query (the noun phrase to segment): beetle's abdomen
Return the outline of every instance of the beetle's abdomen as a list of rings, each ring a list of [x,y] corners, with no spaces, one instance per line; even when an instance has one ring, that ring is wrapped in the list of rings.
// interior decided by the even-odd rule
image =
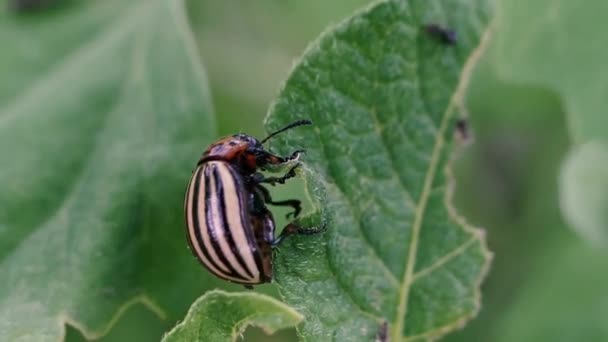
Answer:
[[[242,178],[228,163],[221,161],[209,161],[199,166],[195,171],[189,184],[186,196],[185,207],[188,240],[193,252],[205,267],[214,274],[223,279],[242,284],[256,284],[264,282],[262,258],[252,230],[247,205],[248,193],[244,186]]]

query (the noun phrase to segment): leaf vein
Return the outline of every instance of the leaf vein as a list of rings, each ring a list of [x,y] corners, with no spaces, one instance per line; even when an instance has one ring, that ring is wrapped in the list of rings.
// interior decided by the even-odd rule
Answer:
[[[349,299],[353,302],[360,311],[369,314],[374,315],[364,310],[354,299],[347,286],[341,283],[336,271],[335,267],[332,263],[330,257],[328,260],[328,265],[337,282],[344,292],[348,294]],[[366,244],[372,256],[380,261],[382,261],[366,235],[363,231],[360,220],[355,219],[358,229],[358,230]],[[329,164],[331,164],[331,160],[326,149],[326,145],[323,138],[319,132],[315,130],[315,134],[317,134],[321,146],[321,150]],[[345,195],[344,191],[336,181],[332,182],[343,198],[346,198],[346,201],[351,209],[354,210],[354,206],[349,196]],[[399,283],[397,280],[383,262],[378,263],[381,265],[385,274],[390,275],[388,279],[393,281],[395,285]],[[333,172],[331,167],[328,167],[329,174],[328,176],[335,180],[336,176]],[[326,244],[326,249],[329,256],[331,252]]]
[[[429,266],[413,274],[413,282],[428,275],[434,271],[438,268],[444,265],[453,259],[462,254],[475,242],[479,240],[474,236],[468,240],[457,247],[447,254],[437,260]]]
[[[415,266],[420,232],[422,225],[423,218],[432,187],[444,142],[444,132],[446,131],[449,120],[455,108],[453,95],[444,113],[437,131],[437,133],[423,187],[422,192],[420,196],[411,231],[411,236],[403,280],[399,295],[399,304],[396,319],[393,330],[394,341],[397,341],[402,334],[405,327],[405,318],[407,314],[407,307],[411,285],[414,279],[413,275]],[[420,87],[420,94],[427,111],[430,111],[423,89],[424,88]],[[420,43],[416,47],[418,66],[420,65]],[[421,86],[420,67],[418,67],[416,75],[418,78],[418,84]]]
[[[129,28],[136,24],[137,21],[132,19],[131,13],[136,13],[141,10],[142,4],[132,5],[130,9],[125,10],[125,15],[121,16],[114,23],[107,25],[112,29],[101,32],[97,36],[78,47],[72,51],[58,63],[49,68],[45,76],[40,76],[37,81],[29,85],[26,89],[22,90],[18,96],[12,102],[5,106],[5,110],[0,111],[0,127],[10,119],[15,117],[14,113],[18,112],[19,106],[31,102],[29,98],[37,98],[48,91],[52,91],[63,88],[59,85],[64,81],[61,75],[74,68],[75,65],[79,65],[95,54],[104,52],[107,46],[121,39],[131,31]]]

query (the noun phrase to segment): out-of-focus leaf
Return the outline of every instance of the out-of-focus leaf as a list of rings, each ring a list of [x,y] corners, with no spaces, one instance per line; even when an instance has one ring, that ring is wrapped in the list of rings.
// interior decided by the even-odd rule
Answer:
[[[605,250],[589,248],[572,238],[553,244],[554,251],[539,262],[535,262],[537,271],[531,275],[528,286],[522,291],[522,295],[512,304],[499,324],[495,340],[501,342],[553,341],[558,342],[581,341],[608,341],[608,326],[605,321],[608,316],[608,276],[606,272],[606,262],[608,255]]]
[[[608,146],[608,116],[605,112],[608,107],[608,99],[605,95],[608,72],[604,66],[608,56],[608,38],[598,24],[603,22],[605,14],[608,10],[608,3],[600,0],[587,1],[583,3],[563,0],[531,0],[501,1],[498,9],[495,41],[492,56],[496,68],[503,77],[511,81],[537,84],[555,91],[563,101],[574,146],[572,151],[562,167],[560,183],[560,197],[563,214],[575,230],[588,237],[606,236],[608,232],[606,213],[608,175],[605,167],[606,149],[599,146]],[[582,193],[591,189],[588,197]],[[590,142],[587,147],[579,145]]]
[[[322,0],[288,1],[264,0],[239,2],[229,1],[211,1],[187,0],[188,8],[193,28],[208,70],[214,105],[218,114],[217,119],[219,134],[230,134],[240,131],[258,135],[263,133],[263,120],[268,104],[276,95],[280,87],[280,83],[288,74],[295,60],[301,53],[305,44],[316,37],[328,24],[345,17],[371,0],[350,0],[330,1]]]
[[[560,186],[561,192],[560,196],[562,212],[571,225],[579,233],[590,241],[600,244],[608,244],[608,145],[599,140],[594,140],[576,147],[569,155],[563,165],[560,177]]]
[[[205,77],[180,0],[156,1],[101,1],[79,2],[63,11],[36,14],[36,18],[2,11],[0,22],[2,38],[0,104],[0,253],[0,339],[4,341],[58,341],[63,334],[63,322],[70,322],[90,338],[103,334],[126,306],[137,301],[143,302],[160,316],[178,318],[203,288],[203,273],[186,247],[183,229],[183,193],[193,165],[201,151],[216,135]]]
[[[206,342],[236,341],[247,326],[254,325],[260,327],[270,334],[280,329],[295,326],[303,319],[302,315],[287,305],[271,297],[251,292],[247,293],[229,293],[221,291],[213,291],[207,293],[194,302],[183,321],[163,338],[163,342],[189,342],[193,341]]]
[[[495,65],[501,76],[511,81],[524,82],[545,86],[557,92],[565,104],[572,137],[578,143],[594,138],[605,138],[608,125],[608,117],[605,113],[608,103],[605,84],[608,77],[608,72],[604,66],[608,56],[608,37],[598,24],[604,22],[605,14],[608,10],[608,2],[600,0],[593,0],[582,2],[563,0],[513,0],[500,2],[497,9],[496,32],[493,39],[496,46],[490,49]]]
[[[160,319],[155,313],[151,311],[144,305],[137,304],[130,307],[124,312],[113,326],[110,331],[102,337],[93,339],[96,342],[142,342],[159,341],[165,332],[169,330],[175,324],[174,320],[169,321]],[[90,342],[90,340],[85,338],[80,331],[68,324],[66,327],[66,334],[63,342]]]
[[[491,5],[488,1],[437,2],[392,0],[378,2],[327,32],[309,48],[290,76],[269,114],[267,125],[270,131],[296,119],[311,118],[316,123],[313,128],[301,128],[277,137],[277,149],[285,155],[303,147],[307,151],[304,168],[309,191],[318,210],[302,220],[303,224],[327,222],[329,231],[321,236],[290,237],[276,254],[276,280],[284,299],[307,317],[300,334],[308,340],[370,341],[387,321],[392,341],[433,339],[463,325],[479,308],[479,286],[489,260],[482,233],[467,225],[454,211],[450,203],[451,184],[449,169],[457,107],[479,50],[475,52],[490,19]],[[457,31],[458,43],[453,46],[443,44],[424,30],[426,24],[437,24]]]
[[[539,269],[533,262],[546,253],[557,259],[553,253],[560,253],[553,246],[556,236],[572,235],[560,218],[556,177],[546,177],[555,174],[563,157],[568,150],[569,140],[562,109],[555,94],[543,88],[511,84],[500,81],[488,66],[488,58],[482,58],[469,87],[468,96],[470,123],[475,141],[464,151],[456,164],[457,168],[455,202],[460,212],[472,222],[487,228],[488,244],[494,255],[492,270],[483,284],[483,306],[479,315],[462,330],[449,335],[444,340],[452,342],[495,341],[502,332],[496,328],[505,313],[519,297],[530,278]]]

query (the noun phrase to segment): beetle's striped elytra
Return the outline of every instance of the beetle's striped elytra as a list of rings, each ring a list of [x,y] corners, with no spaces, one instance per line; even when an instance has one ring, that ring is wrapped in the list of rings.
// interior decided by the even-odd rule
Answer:
[[[247,206],[246,200],[242,195],[245,189],[237,173],[228,163],[221,161],[213,161],[200,165],[196,170],[192,180],[186,205],[188,225],[191,246],[196,255],[210,271],[219,277],[241,283],[260,284],[263,271],[261,259],[250,222],[245,215]],[[245,246],[248,248],[237,248],[237,246]]]
[[[185,201],[185,217],[188,242],[193,253],[202,264],[213,274],[220,278],[244,285],[249,288],[253,285],[272,281],[272,247],[277,245],[287,236],[293,234],[309,234],[323,231],[325,226],[318,228],[302,228],[292,222],[286,226],[278,237],[274,238],[275,226],[273,216],[265,205],[289,206],[294,209],[293,216],[297,217],[301,210],[300,200],[273,201],[268,191],[262,184],[282,184],[288,179],[294,177],[301,151],[297,151],[288,157],[274,155],[264,149],[262,143],[277,134],[294,127],[311,124],[309,120],[299,120],[271,134],[261,142],[254,138],[243,134],[237,134],[220,140],[209,147],[200,159],[188,185]],[[296,160],[296,165],[281,177],[267,177],[256,171],[271,165],[279,165]]]

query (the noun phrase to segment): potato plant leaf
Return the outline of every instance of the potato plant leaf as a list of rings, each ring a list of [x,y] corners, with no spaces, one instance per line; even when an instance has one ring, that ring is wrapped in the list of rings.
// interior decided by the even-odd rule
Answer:
[[[608,99],[605,95],[605,81],[608,76],[604,64],[608,57],[608,36],[598,29],[598,24],[604,21],[605,14],[608,9],[608,3],[601,0],[586,1],[584,5],[580,3],[566,0],[513,0],[499,2],[497,7],[496,32],[493,42],[490,56],[494,65],[501,76],[510,81],[544,86],[556,92],[562,100],[566,110],[570,133],[575,143],[581,143],[590,139],[607,139],[606,130],[608,119],[604,109],[608,107]]]
[[[567,237],[549,242],[552,253],[541,257],[534,261],[535,271],[528,279],[519,296],[512,298],[508,306],[504,307],[502,316],[496,316],[495,327],[496,331],[494,340],[500,342],[525,341],[608,341],[608,326],[605,319],[608,315],[608,292],[608,278],[605,271],[608,253],[605,249],[593,248],[579,240],[573,239],[568,234]],[[531,317],[535,318],[531,325]]]
[[[296,129],[275,138],[272,147],[286,155],[297,149],[306,149],[303,170],[315,211],[299,221],[306,225],[328,223],[327,232],[319,236],[296,236],[285,241],[275,253],[276,281],[285,300],[306,317],[299,332],[306,341],[370,341],[377,337],[384,322],[388,323],[388,332],[392,342],[435,339],[459,327],[476,314],[480,304],[479,286],[490,261],[482,231],[472,228],[455,211],[451,202],[453,187],[449,170],[457,117],[462,114],[460,103],[472,68],[486,40],[493,5],[487,0],[452,1],[388,0],[377,2],[326,32],[310,46],[290,75],[268,115],[266,128],[271,131],[297,119],[310,118],[316,123],[313,127]],[[456,44],[447,44],[424,28],[431,23],[456,32]]]
[[[560,204],[562,212],[570,225],[582,236],[592,243],[605,246],[608,244],[608,141],[592,140],[573,149],[563,163],[559,179],[560,191]]]
[[[560,175],[560,201],[564,217],[577,232],[597,244],[608,245],[608,219],[607,215],[608,195],[608,177],[605,172],[608,153],[608,116],[605,112],[608,105],[605,85],[608,74],[604,66],[608,56],[608,38],[596,24],[604,21],[604,14],[608,9],[608,3],[600,0],[586,1],[584,6],[577,2],[562,0],[555,1],[547,0],[514,0],[500,2],[497,14],[497,32],[490,56],[493,64],[501,76],[510,81],[544,86],[558,95],[566,112],[570,135],[574,146],[564,161]]]
[[[280,329],[295,326],[303,319],[302,315],[283,303],[269,296],[252,292],[231,293],[217,290],[207,293],[194,302],[184,320],[163,338],[162,342],[177,342],[186,341],[211,342],[236,341],[246,327],[252,325],[260,327],[266,332],[270,334]]]
[[[61,341],[66,321],[75,326],[89,338],[102,335],[126,306],[140,300],[162,317],[177,319],[202,291],[202,272],[186,247],[183,222],[183,193],[193,165],[201,151],[216,135],[205,76],[189,28],[181,0],[111,1],[66,2],[62,9],[32,13],[15,13],[2,7],[0,21],[3,49],[0,67],[3,80],[0,89],[0,304],[0,341]]]

